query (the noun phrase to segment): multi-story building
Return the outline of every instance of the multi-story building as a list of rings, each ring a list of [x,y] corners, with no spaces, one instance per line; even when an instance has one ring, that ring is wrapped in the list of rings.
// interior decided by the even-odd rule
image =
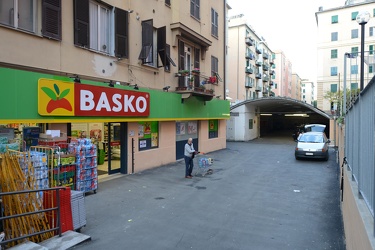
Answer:
[[[172,162],[183,157],[184,144],[189,137],[193,138],[195,148],[206,152],[226,148],[226,121],[229,117],[229,102],[225,100],[226,60],[227,13],[229,8],[225,1],[170,0],[160,1],[139,0],[135,1],[109,0],[100,1],[90,0],[32,0],[28,1],[10,0],[0,2],[0,94],[0,125],[7,128],[13,127],[25,141],[22,127],[37,126],[36,133],[57,129],[69,136],[86,136],[95,140],[99,147],[104,147],[108,160],[107,173],[121,172],[127,174],[132,167],[135,172]]]
[[[275,88],[275,92],[276,96],[289,97],[291,97],[292,93],[292,65],[291,61],[287,58],[283,51],[279,50],[278,49],[275,53],[274,61],[275,63],[275,82],[278,84],[274,86]]]
[[[314,105],[315,97],[315,87],[314,82],[310,81],[306,81],[302,80],[301,83],[302,97],[301,101],[305,101],[304,102],[309,104]]]
[[[318,56],[317,87],[317,107],[329,113],[337,107],[337,103],[328,98],[324,98],[328,92],[340,94],[344,88],[344,78],[347,91],[355,91],[359,89],[360,85],[360,74],[361,70],[360,66],[361,42],[361,26],[357,23],[356,18],[358,14],[363,11],[368,11],[371,17],[369,21],[365,26],[364,47],[364,55],[365,59],[364,66],[364,85],[373,77],[374,67],[375,21],[374,17],[375,11],[375,1],[360,1],[346,1],[344,6],[324,10],[322,6],[316,14],[316,18],[318,30],[317,51]]]
[[[276,72],[273,70],[274,58],[272,50],[268,46],[265,40],[255,32],[253,28],[248,23],[243,14],[229,18],[228,31],[228,81],[227,86],[228,92],[228,96],[235,102],[263,97],[272,95],[274,86],[272,79]]]
[[[301,100],[301,95],[302,91],[301,86],[301,80],[302,80],[297,73],[293,73],[292,75],[291,98],[298,100]]]

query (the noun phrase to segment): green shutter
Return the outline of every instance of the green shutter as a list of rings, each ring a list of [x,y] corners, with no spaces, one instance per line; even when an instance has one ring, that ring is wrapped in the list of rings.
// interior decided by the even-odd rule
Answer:
[[[334,23],[338,23],[338,15],[335,15],[331,17],[331,23],[333,24]]]
[[[332,51],[331,49],[331,58],[334,59],[332,58],[337,58],[337,49],[333,49]]]
[[[331,92],[335,93],[336,91],[337,93],[337,84],[331,84]]]
[[[352,15],[351,20],[356,20],[357,14],[358,16],[358,11],[356,12],[352,12]]]
[[[357,90],[358,88],[358,83],[351,83],[351,90]]]

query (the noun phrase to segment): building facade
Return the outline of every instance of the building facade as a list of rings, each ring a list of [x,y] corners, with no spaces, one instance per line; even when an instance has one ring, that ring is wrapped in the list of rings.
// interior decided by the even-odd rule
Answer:
[[[314,82],[310,81],[302,81],[301,83],[302,97],[301,95],[302,99],[301,100],[309,104],[314,105],[315,97],[315,87]]]
[[[364,55],[365,59],[364,66],[364,83],[366,84],[373,77],[374,67],[375,21],[374,17],[375,9],[375,1],[346,1],[345,5],[335,8],[324,10],[322,6],[316,14],[316,18],[318,30],[317,51],[318,56],[317,87],[317,107],[328,113],[340,106],[337,102],[329,98],[325,98],[329,92],[334,93],[340,96],[345,87],[348,93],[352,93],[358,91],[360,87],[360,73],[361,35],[361,26],[357,23],[356,18],[358,14],[363,11],[368,11],[370,14],[370,21],[365,25],[364,48]]]
[[[239,102],[245,100],[254,99],[266,96],[272,96],[275,83],[273,80],[275,73],[274,69],[273,52],[268,46],[265,40],[255,32],[255,31],[247,22],[244,16],[242,15],[234,16],[229,18],[228,31],[228,75],[227,94],[232,100],[232,102]]]
[[[187,1],[183,0],[150,2],[145,0],[129,1],[114,0],[100,1],[78,0],[33,0],[27,1],[0,1],[0,69],[2,77],[0,81],[1,104],[0,123],[2,127],[13,128],[23,141],[22,128],[30,126],[39,128],[41,133],[47,130],[59,130],[69,138],[84,137],[95,139],[99,148],[103,147],[108,157],[107,173],[140,171],[172,162],[183,157],[183,146],[188,138],[192,137],[196,148],[205,152],[226,148],[226,121],[229,117],[229,102],[225,100],[226,69],[225,58],[228,4],[224,1]]]
[[[294,73],[293,72],[292,76],[291,97],[291,98],[299,100],[301,100],[301,96],[302,90],[301,85],[302,87],[301,81],[302,79],[300,78],[298,74]]]

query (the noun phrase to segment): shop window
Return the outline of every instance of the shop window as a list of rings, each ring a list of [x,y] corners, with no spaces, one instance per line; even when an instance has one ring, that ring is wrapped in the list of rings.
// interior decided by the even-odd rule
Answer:
[[[139,142],[138,147],[139,151],[150,150],[148,149],[158,148],[159,128],[159,123],[156,121],[151,122],[147,121],[148,122],[138,122],[138,140]]]
[[[209,139],[214,138],[218,138],[218,124],[219,124],[218,120],[210,120],[208,121],[209,127]]]
[[[195,17],[196,19],[200,20],[200,0],[191,0],[190,3],[190,12],[191,16]]]
[[[41,1],[35,0],[0,0],[0,24],[12,27],[13,28],[29,32],[36,34],[40,34],[46,37],[58,40],[61,40],[61,0],[45,0]],[[38,15],[38,10],[41,8],[42,15]],[[41,23],[41,27],[37,26]],[[42,33],[38,33],[40,29]]]
[[[216,37],[218,37],[218,14],[212,7],[211,9],[211,34]]]
[[[110,6],[106,4],[100,4],[97,2],[86,0],[74,0],[74,28],[75,32],[74,37],[74,44],[80,46],[109,55],[113,55],[119,58],[128,57],[128,12],[124,10]]]

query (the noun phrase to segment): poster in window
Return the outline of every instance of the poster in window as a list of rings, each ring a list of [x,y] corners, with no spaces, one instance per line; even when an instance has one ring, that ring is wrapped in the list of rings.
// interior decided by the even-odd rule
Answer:
[[[139,143],[139,147],[142,148],[146,148],[147,146],[147,141],[145,140],[140,140]]]
[[[144,126],[140,124],[138,126],[138,136],[142,138],[143,136],[144,138]]]
[[[188,134],[193,134],[197,133],[197,126],[196,122],[188,122]]]
[[[185,123],[181,122],[177,122],[179,123],[176,123],[176,135],[184,135],[186,133],[185,128]]]
[[[145,122],[144,127],[144,134],[147,134],[145,135],[150,134],[151,134],[151,123],[149,122]]]
[[[157,147],[158,145],[158,133],[151,133],[151,147]]]
[[[209,129],[212,130],[214,129],[215,125],[213,120],[210,120],[209,123]]]

